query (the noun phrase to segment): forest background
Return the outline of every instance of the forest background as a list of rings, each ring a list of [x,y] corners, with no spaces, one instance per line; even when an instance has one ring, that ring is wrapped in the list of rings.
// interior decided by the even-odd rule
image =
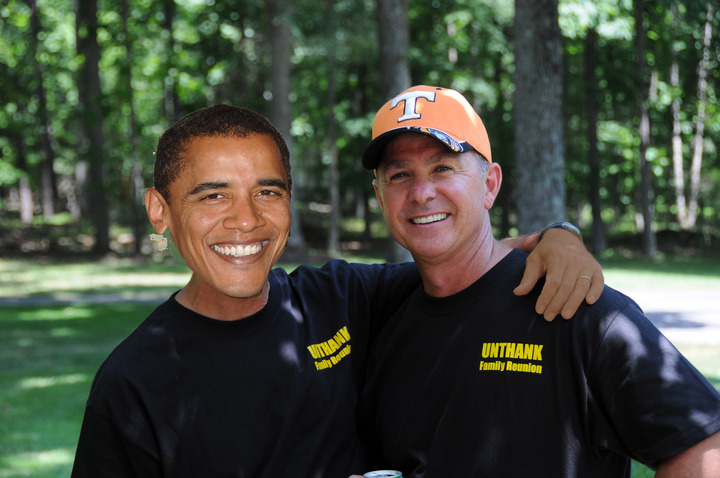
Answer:
[[[413,84],[440,85],[462,90],[482,117],[492,139],[493,159],[504,167],[505,182],[493,214],[498,236],[525,233],[566,218],[580,225],[595,254],[637,250],[653,258],[661,251],[688,253],[717,251],[720,222],[720,172],[717,145],[720,134],[720,111],[717,106],[720,50],[717,33],[720,16],[710,1],[578,0],[455,1],[351,0],[244,0],[106,0],[5,0],[0,8],[0,254],[148,254],[153,250],[141,197],[152,182],[153,150],[162,131],[186,113],[217,102],[247,106],[271,118],[289,141],[293,157],[294,217],[290,250],[319,249],[332,255],[378,243],[388,236],[372,194],[370,174],[359,167],[359,158],[369,138],[373,113],[393,95]]]
[[[393,95],[414,84],[446,86],[462,91],[480,114],[490,134],[494,160],[504,167],[503,189],[491,212],[498,237],[533,231],[563,218],[579,224],[591,249],[605,267],[616,258],[652,272],[631,273],[621,287],[661,286],[670,302],[692,290],[695,303],[716,294],[720,269],[720,183],[718,86],[720,75],[719,15],[715,1],[701,0],[454,0],[3,0],[0,4],[0,359],[0,477],[69,475],[84,402],[94,372],[109,351],[163,298],[186,283],[188,272],[161,252],[149,226],[141,198],[152,181],[153,152],[160,134],[183,115],[210,104],[228,103],[249,107],[269,117],[287,139],[292,153],[294,197],[291,243],[283,265],[334,257],[403,260],[409,257],[390,240],[372,193],[371,174],[358,165],[376,110]],[[720,388],[718,346],[692,344],[683,349],[716,387]],[[678,313],[673,321],[707,339],[714,329]],[[137,267],[138,258],[164,261],[151,268]],[[649,470],[633,466],[633,477],[653,476]],[[710,304],[707,319],[715,318],[717,307]],[[688,311],[687,297],[674,310]],[[122,302],[103,302],[108,295]]]

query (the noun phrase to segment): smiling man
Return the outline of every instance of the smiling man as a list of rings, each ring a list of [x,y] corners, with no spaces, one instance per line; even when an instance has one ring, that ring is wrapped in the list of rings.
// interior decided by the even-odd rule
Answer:
[[[225,477],[340,477],[366,467],[365,449],[357,437],[355,414],[371,327],[376,329],[420,281],[414,264],[361,265],[332,260],[321,269],[300,267],[291,274],[273,267],[284,250],[290,231],[292,188],[288,148],[279,133],[265,118],[247,109],[219,104],[190,114],[168,129],[158,141],[153,185],[144,198],[149,219],[157,234],[168,230],[192,274],[188,284],[153,311],[109,356],[97,373],[88,397],[72,477]],[[548,313],[557,313],[567,301],[571,310],[592,290],[589,283],[575,279],[580,272],[593,276],[594,287],[603,288],[599,266],[572,234],[557,230],[556,242],[543,240],[538,249],[551,257],[550,264],[538,259],[537,266],[563,278],[548,294]],[[537,270],[522,286],[532,285],[538,277]]]
[[[540,288],[523,297],[512,293],[526,266],[526,254],[494,239],[489,214],[500,188],[503,172],[492,159],[489,138],[480,118],[460,92],[445,88],[417,85],[388,102],[376,113],[372,140],[363,157],[363,166],[376,171],[375,189],[391,234],[414,258],[423,281],[373,339],[360,419],[368,445],[373,447],[373,467],[398,469],[405,478],[490,477],[630,477],[631,458],[658,469],[657,477],[720,477],[720,395],[653,325],[631,299],[607,286],[596,303],[580,305],[572,320],[549,323],[537,320],[535,304]]]

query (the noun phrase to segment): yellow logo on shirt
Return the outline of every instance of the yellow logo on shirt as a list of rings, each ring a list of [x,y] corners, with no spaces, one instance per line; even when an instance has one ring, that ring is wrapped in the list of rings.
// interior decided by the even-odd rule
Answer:
[[[542,364],[532,363],[535,362],[542,362],[542,353],[543,345],[534,344],[503,342],[497,342],[495,343],[483,343],[482,350],[482,359],[479,365],[479,371],[520,372],[542,374]]]
[[[332,339],[316,344],[309,345],[307,348],[315,361],[316,370],[320,370],[330,368],[338,363],[345,357],[350,354],[351,348],[349,342],[351,337],[346,325],[333,335]]]

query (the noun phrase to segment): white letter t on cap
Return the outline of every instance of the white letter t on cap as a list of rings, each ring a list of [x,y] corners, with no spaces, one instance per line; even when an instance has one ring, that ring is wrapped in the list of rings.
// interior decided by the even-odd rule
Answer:
[[[397,119],[397,123],[407,120],[422,118],[420,114],[416,112],[416,103],[418,98],[423,98],[434,103],[436,94],[434,92],[422,91],[412,91],[398,96],[392,100],[391,109],[396,107],[400,101],[405,101],[404,114]]]

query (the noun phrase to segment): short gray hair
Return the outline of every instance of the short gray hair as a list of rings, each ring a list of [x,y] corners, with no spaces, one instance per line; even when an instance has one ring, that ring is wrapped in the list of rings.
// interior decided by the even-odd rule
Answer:
[[[478,160],[478,164],[480,169],[481,174],[486,174],[489,167],[490,162],[480,153],[476,151],[472,151]]]

